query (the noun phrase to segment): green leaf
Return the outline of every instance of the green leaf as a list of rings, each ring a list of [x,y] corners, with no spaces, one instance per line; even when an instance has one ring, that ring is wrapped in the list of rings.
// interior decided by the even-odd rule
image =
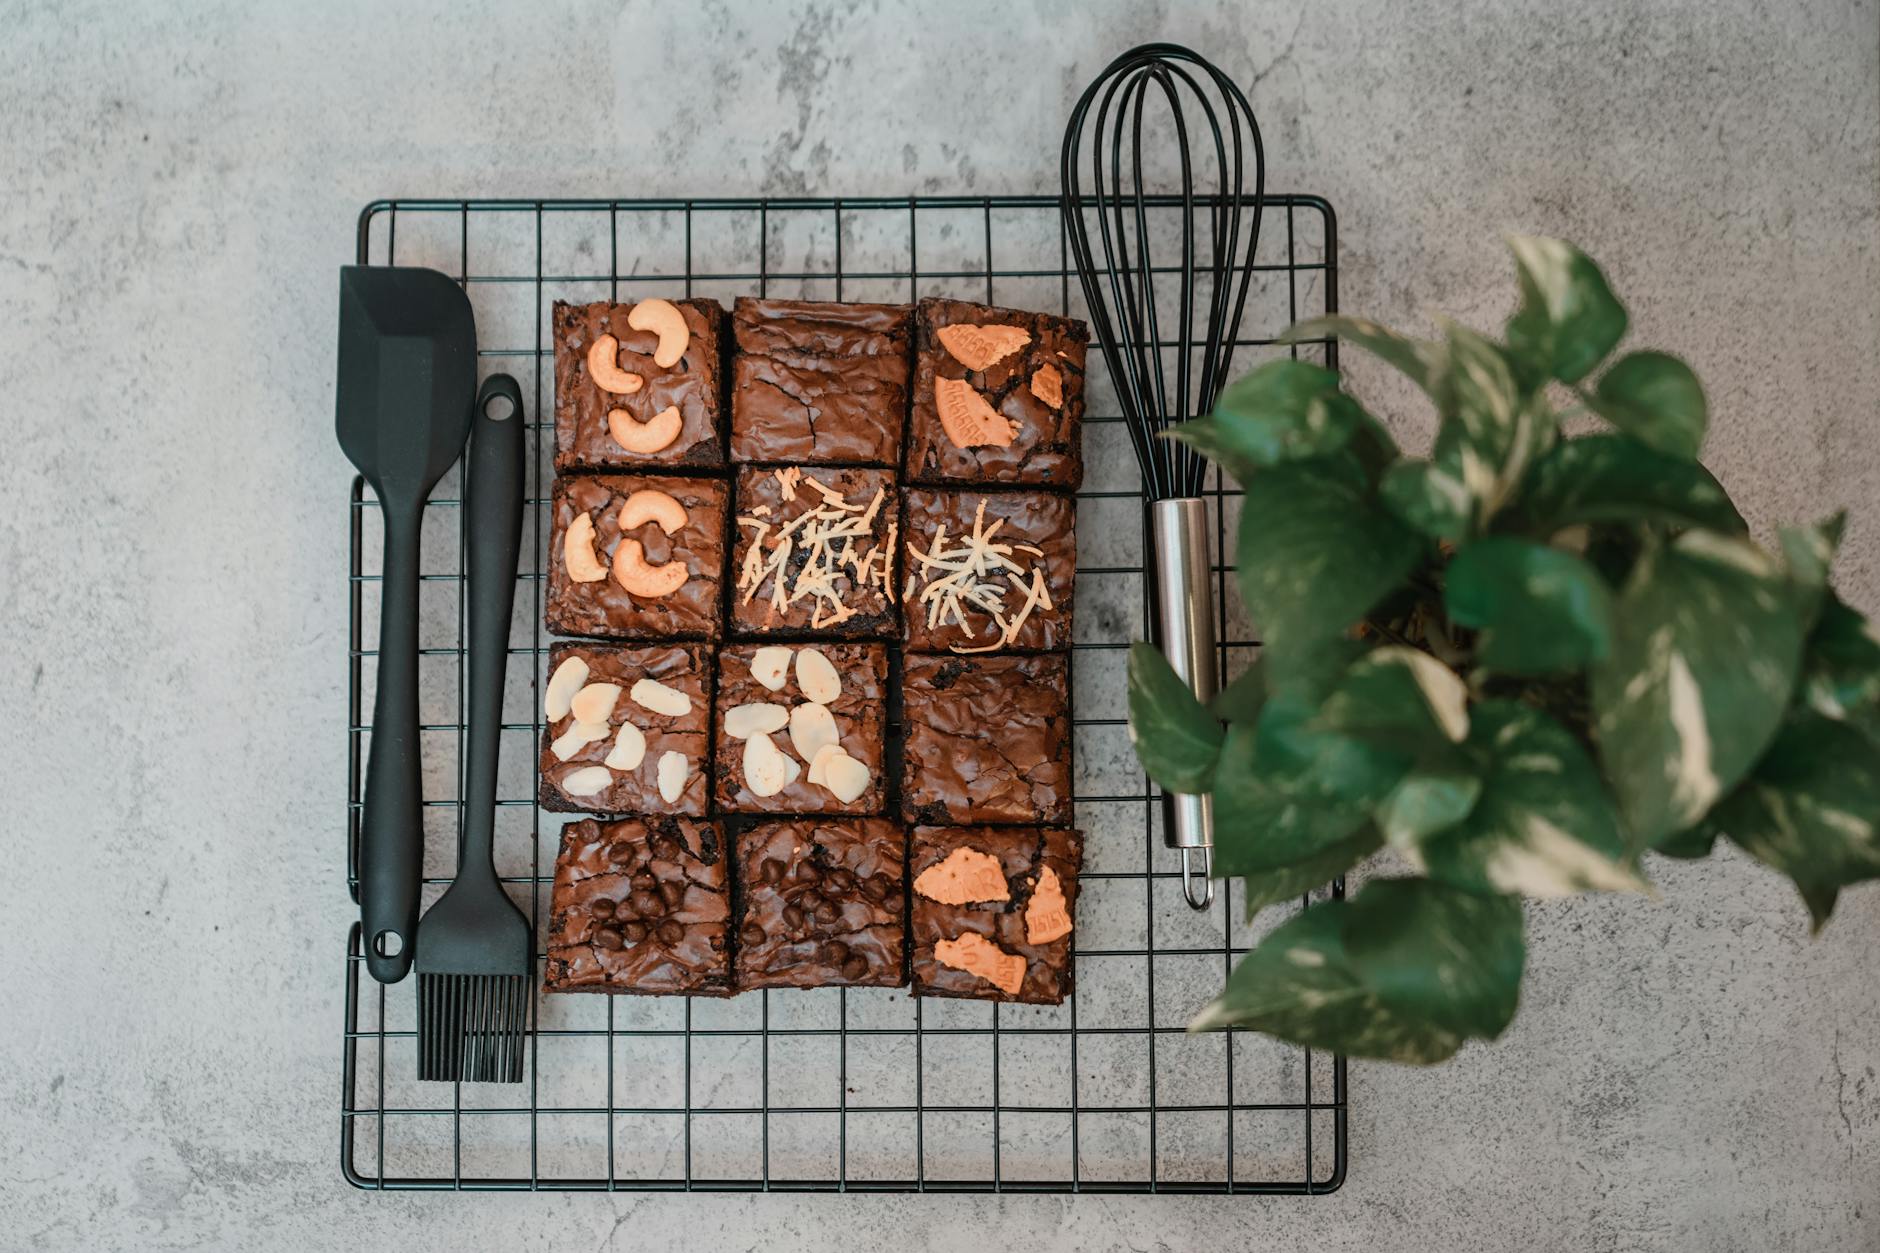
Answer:
[[[1288,461],[1321,456],[1344,449],[1368,417],[1355,400],[1339,391],[1339,376],[1319,366],[1285,357],[1267,362],[1224,390],[1211,413],[1169,430],[1168,437],[1187,444],[1227,469],[1239,482],[1248,483],[1260,469]]]
[[[1448,1059],[1460,1048],[1463,1039],[1420,1018],[1391,1011],[1359,981],[1345,953],[1343,933],[1350,902],[1331,901],[1312,906],[1271,933],[1236,966],[1223,992],[1190,1023],[1191,1032],[1235,1026],[1252,1028],[1299,1045],[1343,1052],[1351,1056],[1427,1065]]]
[[[1832,590],[1825,592],[1817,620],[1806,644],[1800,687],[1802,700],[1807,708],[1825,717],[1846,722],[1880,741],[1880,636],[1865,617],[1843,603]]]
[[[1508,241],[1517,263],[1522,305],[1506,327],[1509,347],[1540,372],[1571,384],[1589,374],[1621,340],[1627,325],[1627,316],[1595,264],[1572,245],[1551,238],[1514,236]]]
[[[1352,664],[1313,721],[1316,728],[1370,738],[1415,751],[1436,735],[1458,743],[1468,734],[1467,690],[1461,678],[1431,655],[1403,646],[1381,646]]]
[[[1342,875],[1382,846],[1382,837],[1375,827],[1364,825],[1353,835],[1289,865],[1248,875],[1243,878],[1246,917],[1250,920],[1263,907],[1290,899],[1296,899]]]
[[[1447,356],[1435,390],[1442,419],[1431,459],[1450,477],[1461,481],[1473,499],[1475,521],[1485,522],[1508,502],[1533,462],[1552,447],[1557,437],[1557,421],[1540,394],[1526,395],[1505,352],[1498,346],[1460,324],[1447,325]]]
[[[1524,959],[1523,920],[1520,903],[1507,897],[1484,896],[1424,879],[1372,880],[1348,903],[1342,931],[1346,954],[1357,979],[1388,1011],[1458,1036],[1494,1039],[1508,1026],[1517,1008]]]
[[[1207,791],[1223,741],[1223,729],[1157,649],[1139,640],[1131,645],[1128,664],[1128,729],[1131,743],[1150,778],[1167,791],[1186,793]]]
[[[1427,389],[1433,368],[1432,361],[1441,352],[1436,346],[1406,337],[1377,323],[1362,318],[1334,315],[1298,323],[1283,333],[1277,342],[1284,344],[1336,338],[1363,348],[1400,371],[1420,387]]]
[[[1538,674],[1577,668],[1608,654],[1611,642],[1611,596],[1606,584],[1593,568],[1576,556],[1553,548],[1510,537],[1490,537],[1465,546],[1448,567],[1443,600],[1455,622],[1479,630],[1477,660],[1490,669],[1519,674]]]
[[[1740,781],[1773,737],[1795,683],[1803,639],[1802,620],[1778,563],[1750,541],[1693,530],[1669,545],[1646,550],[1613,608],[1614,636],[1609,657],[1591,667],[1591,690],[1600,754],[1636,851],[1695,823],[1716,800]]]
[[[1710,856],[1719,832],[1711,820],[1707,818],[1692,827],[1668,837],[1658,843],[1652,851],[1664,856],[1681,860],[1698,860]]]
[[[1653,522],[1681,528],[1697,527],[1729,534],[1743,534],[1748,528],[1719,483],[1698,463],[1657,451],[1626,435],[1597,435],[1562,442],[1534,464],[1520,490],[1516,526],[1542,536],[1579,524]]]
[[[1712,819],[1730,839],[1755,858],[1791,879],[1806,903],[1816,932],[1828,920],[1842,887],[1880,877],[1880,830],[1876,830],[1876,815],[1880,815],[1880,748],[1855,728],[1823,717],[1805,714],[1784,727],[1747,782],[1719,805]]]
[[[1469,744],[1483,766],[1480,795],[1464,820],[1427,838],[1416,853],[1429,877],[1472,891],[1511,893],[1540,898],[1569,895],[1585,890],[1641,890],[1643,881],[1619,863],[1625,846],[1600,773],[1582,745],[1559,723],[1535,709],[1512,701],[1489,701],[1475,708]]]
[[[1354,482],[1336,458],[1328,462],[1292,462],[1263,472],[1244,500],[1238,534],[1239,585],[1243,597],[1268,646],[1284,649],[1347,629],[1405,577],[1421,555],[1424,543],[1383,509],[1360,482]]]
[[[1209,712],[1222,721],[1251,723],[1256,722],[1267,697],[1267,685],[1263,658],[1257,658],[1244,671],[1218,692],[1209,703]]]
[[[1785,527],[1779,529],[1778,536],[1790,580],[1806,620],[1811,628],[1819,611],[1832,563],[1844,533],[1846,511],[1841,511],[1814,527]]]
[[[1707,416],[1705,397],[1695,374],[1683,361],[1662,352],[1640,351],[1621,358],[1601,377],[1593,394],[1583,397],[1588,406],[1616,427],[1661,452],[1694,459],[1704,438]]]
[[[1430,539],[1456,542],[1464,538],[1472,528],[1475,500],[1459,477],[1430,462],[1418,460],[1401,460],[1390,466],[1379,485],[1380,496],[1393,513]]]
[[[1402,778],[1376,811],[1375,820],[1387,843],[1398,849],[1410,850],[1430,836],[1466,819],[1482,792],[1482,779],[1448,761],[1434,764],[1420,763]]]

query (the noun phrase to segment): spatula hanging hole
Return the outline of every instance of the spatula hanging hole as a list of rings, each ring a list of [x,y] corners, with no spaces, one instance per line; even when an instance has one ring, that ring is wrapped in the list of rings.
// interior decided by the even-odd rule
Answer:
[[[402,936],[394,930],[387,929],[378,933],[373,942],[376,953],[381,957],[389,959],[399,956],[405,947]]]
[[[505,421],[514,415],[516,407],[511,397],[497,392],[486,399],[483,410],[485,418],[497,422]]]

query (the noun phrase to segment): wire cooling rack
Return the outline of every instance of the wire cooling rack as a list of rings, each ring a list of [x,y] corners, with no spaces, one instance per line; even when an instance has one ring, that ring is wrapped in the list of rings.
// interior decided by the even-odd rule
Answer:
[[[723,999],[537,995],[523,1085],[430,1084],[418,1081],[414,978],[385,989],[365,972],[357,923],[347,938],[340,1144],[345,1178],[370,1189],[1324,1193],[1343,1184],[1348,1149],[1345,1060],[1241,1032],[1186,1035],[1184,1025],[1220,986],[1236,958],[1292,911],[1271,908],[1249,923],[1232,883],[1206,914],[1183,902],[1174,853],[1161,846],[1161,806],[1126,743],[1124,657],[1146,614],[1140,482],[1113,390],[1092,354],[1086,424],[1086,486],[1078,495],[1077,636],[1073,651],[1076,823],[1088,836],[1075,936],[1076,994],[1059,1008],[909,998],[904,989],[769,990]],[[535,805],[541,686],[548,645],[540,614],[553,438],[552,302],[687,295],[902,301],[937,294],[1085,316],[1053,196],[790,200],[378,201],[359,217],[358,263],[432,266],[461,280],[475,306],[481,373],[510,372],[530,396],[531,493],[508,665],[495,850],[498,872],[536,927],[538,986],[560,816]],[[463,541],[456,469],[427,504],[421,570],[421,703],[426,823],[424,906],[441,894],[454,867],[463,723]],[[1336,309],[1335,217],[1316,196],[1265,196],[1265,224],[1233,373],[1281,351],[1335,366],[1335,344],[1277,348],[1271,341],[1290,322]],[[362,716],[375,681],[380,515],[358,478],[350,491],[348,874],[355,898],[362,770],[371,729]],[[1239,491],[1215,476],[1207,488],[1214,515],[1222,676],[1242,670],[1258,647],[1229,576]],[[1154,203],[1150,229],[1175,234],[1183,209],[1173,198]]]

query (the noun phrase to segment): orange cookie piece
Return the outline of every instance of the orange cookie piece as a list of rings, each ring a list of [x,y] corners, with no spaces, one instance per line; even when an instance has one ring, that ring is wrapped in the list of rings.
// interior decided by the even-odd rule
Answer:
[[[944,431],[956,447],[994,446],[1009,447],[1014,438],[1013,424],[991,406],[968,381],[936,377],[934,383],[936,408]]]
[[[1016,995],[1023,983],[1026,963],[1022,956],[1006,952],[977,933],[969,932],[956,939],[941,939],[935,945],[935,957],[941,964],[970,973],[995,985],[1008,995]]]
[[[1037,945],[1049,943],[1069,934],[1073,930],[1061,884],[1055,870],[1047,865],[1042,871],[1039,881],[1025,912],[1026,936],[1027,943]]]
[[[1032,334],[1024,328],[1001,325],[979,325],[962,323],[936,328],[935,335],[950,354],[970,370],[983,371],[1030,342]]]
[[[1062,374],[1055,365],[1048,363],[1039,367],[1030,380],[1029,389],[1035,397],[1055,409],[1062,406]]]
[[[914,891],[938,903],[956,906],[974,902],[1010,900],[1010,891],[999,860],[990,854],[966,847],[953,850],[944,860],[927,868],[914,881]]]

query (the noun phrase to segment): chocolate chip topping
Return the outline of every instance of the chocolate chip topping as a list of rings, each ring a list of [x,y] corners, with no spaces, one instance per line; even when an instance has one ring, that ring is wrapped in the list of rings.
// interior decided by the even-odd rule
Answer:
[[[767,823],[752,828],[738,838],[743,916],[738,964],[740,987],[852,984],[892,986],[902,982],[905,935],[901,885],[905,837],[898,823],[875,819],[837,819]]]

